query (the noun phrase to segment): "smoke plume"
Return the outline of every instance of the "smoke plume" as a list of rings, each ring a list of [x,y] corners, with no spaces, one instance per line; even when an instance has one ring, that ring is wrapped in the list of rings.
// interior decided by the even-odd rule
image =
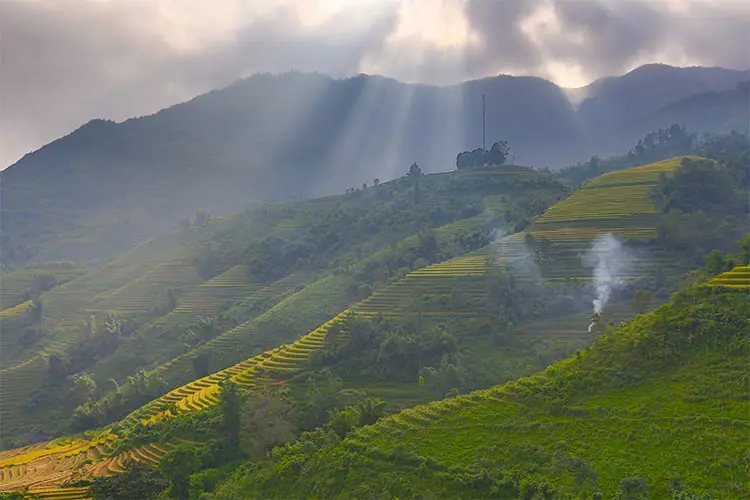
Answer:
[[[582,258],[584,266],[594,268],[593,274],[596,297],[593,301],[593,312],[600,315],[615,289],[623,285],[622,279],[630,265],[631,257],[627,251],[617,238],[610,233],[597,236],[591,249]],[[588,331],[592,330],[594,323],[589,324]]]

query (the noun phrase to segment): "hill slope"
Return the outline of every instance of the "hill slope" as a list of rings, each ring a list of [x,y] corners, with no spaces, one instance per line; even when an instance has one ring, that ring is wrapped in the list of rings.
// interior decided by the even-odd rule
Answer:
[[[747,443],[747,330],[750,310],[745,294],[705,287],[680,293],[670,303],[598,339],[593,346],[535,376],[483,391],[410,409],[359,430],[339,443],[319,431],[276,453],[271,461],[240,471],[211,498],[361,498],[380,492],[388,496],[439,498],[479,497],[528,498],[544,491],[590,498],[599,490],[609,499],[619,488],[632,495],[644,487],[653,498],[665,498],[675,477],[691,491],[718,493],[724,498],[748,498],[748,472],[741,462]]]
[[[667,127],[675,117],[702,124],[703,108],[685,107],[686,113],[658,114],[660,107],[699,92],[728,90],[747,77],[746,73],[715,68],[674,68],[657,65],[591,85],[579,111],[572,107],[562,89],[539,78],[499,76],[448,87],[403,84],[389,79],[364,75],[339,81],[319,75],[288,74],[276,77],[261,74],[148,116],[118,123],[98,119],[28,155],[1,173],[2,190],[3,263],[17,265],[30,259],[73,258],[84,260],[116,254],[134,243],[164,231],[174,221],[201,208],[216,212],[240,210],[254,200],[275,201],[294,196],[322,196],[380,178],[390,178],[415,160],[428,173],[453,169],[456,152],[477,147],[481,133],[481,94],[487,95],[487,139],[507,139],[524,164],[563,165],[593,153],[622,153],[634,140],[657,127]],[[722,121],[721,116],[713,116],[710,123]]]
[[[132,250],[111,263],[40,295],[43,313],[34,326],[33,342],[2,353],[3,439],[35,426],[57,433],[69,422],[77,404],[66,396],[77,375],[88,371],[100,392],[116,383],[119,401],[139,369],[158,369],[166,390],[227,367],[281,343],[291,341],[337,315],[358,297],[360,287],[371,290],[383,286],[398,273],[487,244],[484,234],[493,224],[513,225],[538,212],[562,194],[563,186],[550,176],[526,168],[505,166],[481,172],[458,172],[400,179],[342,196],[262,206],[174,232]],[[129,411],[162,393],[154,387],[123,406]],[[120,418],[122,409],[107,408],[97,419],[100,425]],[[23,325],[3,336],[17,345],[25,334]],[[6,313],[7,321],[26,313],[24,307]],[[338,268],[350,266],[348,273],[334,273]],[[424,242],[431,242],[431,251],[424,253]]]
[[[587,331],[591,269],[566,247],[566,241],[582,252],[601,233],[622,231],[621,237],[644,246],[651,239],[657,211],[648,194],[661,173],[673,172],[682,159],[676,159],[600,176],[542,214],[525,234],[543,242],[548,234],[554,243],[535,258],[543,271],[539,276],[506,276],[498,268],[506,266],[512,270],[538,248],[522,235],[503,238],[495,246],[522,251],[498,254],[475,231],[500,218],[512,226],[525,213],[512,201],[529,191],[535,197],[555,195],[554,185],[546,186],[545,175],[516,167],[485,168],[422,178],[422,202],[432,211],[431,202],[455,192],[463,192],[463,201],[481,201],[484,213],[448,224],[432,232],[433,243],[422,233],[371,254],[341,261],[334,257],[352,252],[346,244],[327,254],[327,264],[349,262],[347,267],[322,278],[255,313],[258,317],[222,332],[185,354],[178,356],[143,378],[136,376],[116,392],[115,399],[151,382],[150,375],[163,375],[174,389],[147,403],[121,421],[82,437],[66,438],[45,446],[10,451],[0,455],[0,471],[6,479],[0,488],[14,489],[27,484],[39,489],[66,481],[81,460],[87,474],[100,475],[121,471],[127,458],[155,463],[180,441],[164,436],[162,424],[170,413],[191,416],[217,405],[222,378],[231,377],[238,385],[255,390],[276,386],[321,366],[321,359],[334,371],[341,369],[348,385],[388,399],[392,409],[442,396],[448,389],[484,387],[532,372],[586,344],[599,332]],[[238,286],[245,301],[279,282],[264,286],[241,281],[247,268],[236,263],[225,272],[191,289],[173,311],[156,321],[171,325],[192,317],[194,308],[215,308],[213,292],[233,297]],[[447,364],[458,371],[461,362],[470,363],[471,374],[483,377],[468,384],[458,380],[443,388],[429,375]],[[147,329],[128,346],[141,346],[144,357],[173,346],[169,336]],[[285,206],[287,218],[261,217],[274,220],[269,229],[283,231],[313,204],[320,208],[338,199],[333,198]],[[226,220],[218,226],[229,233],[217,254],[235,255],[248,242],[234,230],[245,226]],[[339,198],[352,209],[369,197],[377,200],[385,190],[398,190],[398,182]],[[324,239],[346,232],[356,236],[368,217],[349,222],[343,231],[326,216],[330,237],[316,229],[309,234]],[[632,309],[618,304],[609,318],[618,321],[632,315]],[[650,271],[641,265],[618,278],[639,280]],[[370,287],[352,307],[351,285]],[[354,318],[375,318],[369,333],[353,322]],[[413,350],[424,338],[440,341],[426,346],[425,353]],[[424,389],[414,383],[423,368],[428,370]],[[130,301],[114,300],[109,305],[127,312]],[[389,358],[394,374],[375,374]],[[142,290],[140,277],[122,288]],[[387,339],[377,346],[366,344],[386,332]],[[416,217],[422,207],[417,203],[410,205],[410,217]],[[296,277],[292,262],[281,281]],[[456,242],[474,239],[464,248],[455,251]],[[399,270],[418,268],[399,279]],[[406,189],[402,194],[414,198],[415,189]],[[193,361],[210,354],[205,365]],[[450,259],[454,252],[471,254]],[[498,328],[499,340],[488,335]],[[531,317],[544,320],[525,324]],[[427,267],[428,261],[445,261]],[[107,380],[103,370],[98,380]],[[113,295],[122,298],[120,288]]]

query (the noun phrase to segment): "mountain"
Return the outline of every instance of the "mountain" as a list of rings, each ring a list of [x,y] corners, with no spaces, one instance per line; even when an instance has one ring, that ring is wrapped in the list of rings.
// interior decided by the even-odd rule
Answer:
[[[721,91],[713,90],[700,93],[666,104],[653,113],[645,116],[636,122],[638,127],[654,127],[658,123],[681,123],[689,130],[697,132],[728,133],[733,130],[747,134],[750,130],[750,121],[747,110],[750,109],[750,79],[740,83],[733,88]]]
[[[147,116],[116,123],[98,119],[28,155],[0,173],[3,261],[6,267],[53,259],[99,260],[175,226],[177,220],[202,208],[216,214],[245,208],[254,202],[327,195],[379,178],[388,179],[401,175],[414,160],[427,172],[452,170],[457,152],[481,146],[482,129],[481,94],[487,97],[487,144],[502,139],[510,142],[515,163],[558,166],[598,153],[621,153],[633,146],[633,134],[639,137],[657,126],[668,126],[674,117],[702,125],[702,110],[685,101],[682,112],[658,111],[671,101],[705,91],[722,92],[747,79],[747,72],[710,68],[677,68],[652,64],[622,76],[598,81],[583,90],[587,97],[576,110],[562,88],[540,78],[501,76],[445,87],[404,84],[388,78],[364,75],[340,80],[314,74],[257,75]],[[723,108],[709,123],[728,124]]]
[[[750,71],[739,71],[720,68],[690,67],[679,68],[661,64],[647,64],[619,77],[610,77],[598,80],[580,90],[586,96],[579,108],[579,114],[590,131],[605,129],[612,131],[647,117],[668,104],[703,92],[730,90],[742,81],[750,80]],[[666,123],[658,123],[656,127],[668,125]]]

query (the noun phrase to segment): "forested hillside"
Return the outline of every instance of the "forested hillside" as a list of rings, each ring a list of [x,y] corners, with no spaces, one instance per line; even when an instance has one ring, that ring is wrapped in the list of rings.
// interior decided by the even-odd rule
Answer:
[[[694,132],[748,129],[742,110],[747,96],[737,84],[748,79],[746,72],[709,68],[676,68],[653,64],[576,91],[585,97],[579,108],[572,105],[564,89],[540,78],[499,76],[446,87],[405,84],[381,77],[364,75],[340,80],[313,74],[258,75],[153,114],[119,123],[97,119],[19,160],[2,173],[2,262],[13,269],[30,261],[61,260],[100,261],[172,228],[176,220],[202,209],[219,214],[246,208],[254,201],[278,201],[327,195],[399,175],[398,169],[415,161],[428,173],[452,170],[456,153],[482,145],[481,95],[486,95],[487,140],[508,140],[516,164],[558,167],[589,157],[593,153],[610,155],[623,151],[647,133],[680,121]],[[672,155],[691,153],[685,149]]]
[[[340,437],[332,427],[307,434],[292,445],[275,450],[271,458],[240,470],[208,498],[359,498],[384,496],[406,498],[679,498],[700,498],[705,493],[724,498],[748,498],[748,472],[741,462],[746,449],[748,429],[747,370],[747,334],[749,311],[746,292],[703,287],[676,294],[671,303],[603,335],[590,347],[536,375],[498,387],[410,409]]]
[[[461,490],[516,495],[544,491],[613,494],[619,488],[665,492],[670,480],[652,466],[639,470],[632,454],[614,457],[604,446],[592,457],[576,442],[581,414],[603,422],[586,430],[607,435],[624,421],[633,427],[626,441],[637,447],[641,419],[650,417],[664,447],[683,439],[667,425],[686,417],[667,395],[699,376],[709,380],[700,397],[722,398],[710,376],[695,367],[716,365],[703,348],[708,345],[736,372],[745,344],[728,341],[740,328],[742,289],[723,287],[727,280],[742,285],[750,248],[744,227],[746,179],[730,136],[713,143],[716,161],[691,155],[621,170],[596,177],[572,191],[554,175],[511,165],[467,168],[452,173],[424,175],[414,163],[405,177],[322,199],[256,206],[250,211],[214,218],[201,211],[172,233],[142,245],[112,263],[51,287],[33,281],[32,315],[19,325],[26,342],[3,371],[3,405],[5,445],[30,445],[0,453],[0,490],[32,489],[52,498],[147,498],[165,489],[175,499],[215,492],[221,498],[289,496],[292,487],[322,497],[359,497],[375,490],[408,497],[418,494],[446,497]],[[529,433],[544,428],[533,446],[505,445],[475,458],[449,439],[446,452],[429,435],[432,424],[474,449],[494,431]],[[467,399],[454,397],[528,376],[569,355],[574,357],[534,380],[528,396],[508,404],[476,392]],[[670,294],[694,280],[705,282],[722,273],[710,286],[687,291],[669,305],[618,330],[616,325],[669,300]],[[500,406],[461,416],[470,427],[453,429],[453,401]],[[404,436],[425,441],[419,467],[408,452],[383,450]],[[625,368],[653,342],[663,353],[629,371],[614,372],[603,358]],[[444,398],[436,417],[410,409],[372,425],[386,414]],[[718,402],[689,408],[713,432]],[[708,475],[679,475],[691,491],[709,491]],[[653,413],[645,416],[609,397],[615,389]],[[554,380],[569,369],[572,381],[596,373],[586,391],[578,381],[567,387]],[[721,442],[731,459],[738,444],[729,431]],[[359,478],[359,464],[383,472],[376,478]],[[707,329],[719,336],[705,345],[694,335]],[[326,462],[337,469],[353,464],[351,478],[328,470]],[[694,464],[695,454],[687,449],[676,467]],[[745,402],[727,400],[725,407],[734,416]],[[677,330],[695,332],[684,348]],[[731,466],[722,488],[737,481]],[[41,444],[45,433],[67,435]],[[718,250],[736,251],[740,239],[741,253],[727,257]],[[8,306],[26,297],[16,291]],[[581,351],[603,334],[592,349]],[[728,330],[714,328],[720,319]]]
[[[49,432],[83,429],[109,423],[174,386],[215,371],[312,330],[358,300],[416,268],[485,246],[495,229],[514,230],[564,194],[566,188],[554,177],[525,168],[505,166],[490,171],[423,175],[415,164],[405,178],[334,197],[264,206],[216,219],[201,211],[191,220],[184,220],[179,230],[141,245],[106,266],[92,270],[65,284],[33,295],[34,310],[7,310],[3,337],[7,344],[2,354],[3,437],[6,443],[37,425]]]

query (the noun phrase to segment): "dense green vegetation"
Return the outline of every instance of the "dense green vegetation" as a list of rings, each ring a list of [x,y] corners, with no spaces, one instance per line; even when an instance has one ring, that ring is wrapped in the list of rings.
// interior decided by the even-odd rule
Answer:
[[[750,242],[745,234],[747,137],[739,134],[703,138],[696,143],[680,126],[649,135],[629,157],[657,157],[687,144],[706,155],[674,158],[626,170],[616,160],[607,164],[610,171],[572,191],[559,176],[511,165],[469,164],[455,172],[425,176],[415,163],[401,179],[348,190],[345,196],[259,206],[217,219],[201,210],[178,229],[95,270],[61,279],[34,276],[0,313],[0,321],[17,329],[9,339],[19,362],[3,372],[3,407],[5,444],[33,443],[41,432],[19,435],[34,426],[55,434],[83,432],[40,445],[0,453],[0,490],[25,486],[46,495],[45,488],[63,483],[71,487],[58,498],[80,498],[89,486],[95,498],[202,497],[235,498],[238,494],[287,497],[298,488],[313,497],[449,497],[467,493],[504,498],[636,498],[636,494],[688,498],[716,487],[700,474],[667,474],[657,468],[655,449],[671,449],[688,439],[673,424],[694,415],[692,437],[717,434],[716,421],[725,424],[719,465],[736,454],[743,401],[730,383],[728,399],[715,387],[738,374],[746,344],[720,336],[698,345],[693,338],[726,322],[729,337],[737,333],[744,310],[739,304]],[[593,265],[586,256],[595,240],[609,233],[632,262],[615,274],[604,310],[591,316]],[[677,294],[672,303],[625,326],[621,323],[658,305],[691,280],[710,285]],[[676,470],[705,464],[692,447],[675,454]],[[729,464],[717,487],[737,494],[738,471]],[[571,355],[543,374],[512,383]],[[647,345],[657,349],[629,371]],[[583,179],[592,172],[590,165],[568,173]],[[743,237],[740,254],[724,256]],[[679,396],[687,386],[701,401]],[[676,330],[691,335],[686,348]],[[441,404],[407,409],[446,397]],[[608,435],[613,445],[595,444]]]
[[[695,498],[679,490],[746,498],[747,471],[738,463],[747,439],[747,320],[750,314],[745,294],[698,287],[679,294],[669,304],[599,338],[593,346],[535,376],[492,389],[409,410],[347,434],[345,439],[324,429],[305,435],[295,443],[275,450],[272,457],[241,469],[210,498],[360,498],[364,497],[437,498],[467,497],[498,498],[663,498]]]
[[[96,119],[25,157],[2,172],[3,197],[0,213],[0,252],[2,269],[16,269],[31,261],[61,260],[96,261],[119,254],[134,244],[167,231],[177,220],[203,208],[217,214],[244,209],[253,199],[271,202],[343,192],[346,188],[396,176],[395,166],[417,161],[428,173],[452,164],[457,152],[475,148],[483,127],[478,115],[481,94],[487,94],[487,139],[506,139],[526,164],[558,167],[599,152],[603,156],[624,150],[647,132],[679,121],[696,132],[740,130],[747,133],[747,91],[740,88],[727,92],[748,77],[746,72],[713,68],[679,68],[649,64],[624,75],[599,81],[581,90],[586,98],[574,108],[562,88],[539,78],[500,76],[444,87],[405,84],[383,77],[363,75],[337,80],[318,74],[259,74],[150,115],[119,122]]]
[[[661,128],[647,134],[626,155],[601,158],[595,155],[588,161],[554,171],[560,178],[574,185],[578,185],[599,175],[673,157],[692,154],[719,161],[730,169],[737,180],[744,186],[748,185],[748,170],[742,166],[747,165],[750,146],[748,132],[729,131],[723,134],[705,134],[689,133],[682,124],[675,123],[665,129]]]
[[[219,219],[199,211],[193,220],[185,220],[167,243],[152,242],[160,251],[137,250],[115,262],[71,282],[63,291],[40,295],[45,317],[23,341],[32,344],[23,354],[40,362],[11,368],[28,382],[13,388],[13,400],[21,400],[25,418],[21,428],[37,425],[49,431],[78,430],[109,423],[175,386],[226,367],[311,330],[376,289],[416,268],[485,246],[493,229],[519,226],[564,194],[564,186],[551,176],[520,167],[507,166],[482,172],[425,175],[414,164],[406,177],[336,197],[263,206]],[[84,380],[92,389],[80,397],[69,397]],[[56,339],[47,350],[39,349],[49,339]],[[6,427],[5,439],[12,437],[11,427]]]

